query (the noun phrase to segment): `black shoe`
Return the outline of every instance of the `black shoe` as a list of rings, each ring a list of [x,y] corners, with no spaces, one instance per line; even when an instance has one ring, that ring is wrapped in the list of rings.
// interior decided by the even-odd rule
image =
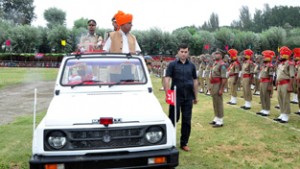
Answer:
[[[255,114],[260,115],[262,116],[264,114],[262,112],[258,112]]]
[[[232,105],[236,105],[236,103],[228,102],[227,103],[227,104]]]
[[[252,107],[241,106],[242,109],[246,110],[250,110],[251,108]]]
[[[216,123],[217,122],[213,121],[208,124],[212,125],[215,125]]]
[[[278,118],[276,118],[272,120],[279,122],[282,120]]]
[[[298,102],[292,101],[289,102],[293,104],[298,104]]]
[[[276,109],[280,109],[280,106],[276,105],[275,107]]]
[[[295,114],[300,115],[300,112],[295,112]]]
[[[265,117],[270,115],[268,114],[266,114],[263,113],[260,115]]]
[[[281,120],[278,122],[283,123],[288,123],[288,121]]]
[[[223,124],[215,124],[211,127],[216,128],[224,127],[223,126]]]
[[[261,94],[255,93],[252,95],[259,95]]]

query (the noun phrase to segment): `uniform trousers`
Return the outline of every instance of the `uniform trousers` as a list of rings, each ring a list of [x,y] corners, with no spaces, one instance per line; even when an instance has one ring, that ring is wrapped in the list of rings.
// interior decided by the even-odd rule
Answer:
[[[224,117],[223,100],[223,96],[221,95],[219,95],[219,91],[221,86],[221,83],[213,83],[215,84],[211,84],[211,94],[213,101],[213,105],[215,117],[222,118]]]
[[[234,97],[237,97],[237,89],[238,87],[236,82],[235,84],[235,78],[238,78],[234,76],[230,76],[232,77],[229,77],[228,81],[230,90],[230,95]]]
[[[248,102],[252,101],[251,85],[250,78],[243,78],[242,81],[243,88],[244,100],[246,101],[250,101]]]
[[[291,110],[290,109],[290,93],[288,92],[288,88],[289,84],[288,83],[286,84],[278,85],[277,89],[278,95],[278,101],[280,108],[281,113],[290,114]]]
[[[193,100],[191,99],[177,99],[176,108],[177,114],[176,112],[177,118],[176,116],[176,121],[177,123],[180,118],[180,111],[182,116],[181,119],[181,132],[180,145],[182,146],[186,146],[189,140],[190,135],[191,131],[191,122],[192,116]],[[174,115],[175,107],[171,105],[170,104],[169,111],[169,117],[171,120],[174,126],[175,126],[175,122]]]
[[[272,91],[270,91],[268,90],[269,82],[260,82],[260,98],[261,102],[262,110],[268,110],[269,112],[270,108],[270,98],[271,100],[270,96]]]

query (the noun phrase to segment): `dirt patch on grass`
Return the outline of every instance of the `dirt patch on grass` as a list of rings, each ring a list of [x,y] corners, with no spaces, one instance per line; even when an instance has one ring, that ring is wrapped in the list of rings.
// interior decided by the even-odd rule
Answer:
[[[4,88],[5,89],[0,89],[0,125],[7,124],[13,121],[16,117],[21,116],[27,114],[33,114],[34,96],[34,89],[37,88],[37,113],[41,112],[46,110],[53,96],[54,87],[55,81],[37,81],[37,82],[18,85]]]

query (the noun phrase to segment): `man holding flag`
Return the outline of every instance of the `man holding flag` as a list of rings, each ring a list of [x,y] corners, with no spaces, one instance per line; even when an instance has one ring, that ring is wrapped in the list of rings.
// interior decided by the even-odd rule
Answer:
[[[170,104],[169,111],[169,117],[175,127],[180,117],[180,113],[181,111],[182,124],[181,131],[180,146],[182,150],[186,151],[190,151],[190,149],[187,145],[189,140],[191,129],[191,124],[192,112],[193,104],[197,104],[198,80],[197,81],[196,66],[192,62],[188,60],[189,52],[189,47],[185,44],[181,44],[178,48],[177,59],[171,62],[168,66],[166,71],[166,75],[164,83],[164,87],[166,95],[166,103]],[[174,87],[177,91],[175,89],[175,95],[174,92]],[[171,89],[170,86],[170,81],[171,82]]]

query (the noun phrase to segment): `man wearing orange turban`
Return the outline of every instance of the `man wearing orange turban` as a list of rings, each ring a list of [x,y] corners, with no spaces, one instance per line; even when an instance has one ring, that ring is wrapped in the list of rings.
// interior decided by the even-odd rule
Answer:
[[[245,102],[244,106],[241,106],[241,108],[246,110],[251,109],[252,94],[251,91],[251,84],[253,76],[254,70],[254,64],[252,60],[251,61],[252,54],[253,56],[253,51],[249,49],[245,49],[243,53],[244,53],[244,59],[245,59],[242,65],[242,77],[243,93]]]
[[[140,52],[141,52],[140,46],[137,42],[136,37],[130,33],[132,27],[132,23],[133,17],[131,14],[127,14],[121,11],[119,11],[115,16],[116,21],[117,25],[121,28],[117,31],[113,32],[110,33],[110,37],[107,40],[104,47],[103,48],[106,52],[113,53],[127,53],[136,54]]]
[[[237,91],[238,85],[237,87],[238,78],[239,78],[238,76],[241,69],[241,66],[237,58],[238,51],[234,49],[230,49],[229,51],[228,49],[228,54],[229,54],[231,59],[231,63],[227,71],[228,76],[229,80],[228,81],[230,88],[231,100],[226,104],[235,105],[237,104]]]
[[[295,63],[296,81],[297,92],[298,102],[299,111],[297,112],[295,112],[295,114],[300,115],[300,101],[299,103],[300,97],[300,48],[296,48],[294,49],[293,50]]]
[[[265,116],[269,116],[270,112],[271,97],[273,92],[273,79],[274,67],[271,62],[273,57],[275,56],[275,52],[270,50],[266,50],[262,52],[264,64],[261,66],[261,70],[259,74],[260,86],[260,97],[262,110],[261,111],[256,113],[258,115]]]
[[[277,88],[278,96],[278,101],[280,109],[280,113],[281,112],[279,117],[274,119],[274,120],[279,122],[282,123],[287,123],[289,119],[289,115],[291,111],[290,106],[290,92],[292,92],[292,83],[294,79],[295,73],[295,71],[294,62],[289,60],[290,55],[291,57],[292,52],[288,47],[284,46],[280,48],[280,55],[281,61],[279,65],[278,65],[276,82],[278,86]]]

